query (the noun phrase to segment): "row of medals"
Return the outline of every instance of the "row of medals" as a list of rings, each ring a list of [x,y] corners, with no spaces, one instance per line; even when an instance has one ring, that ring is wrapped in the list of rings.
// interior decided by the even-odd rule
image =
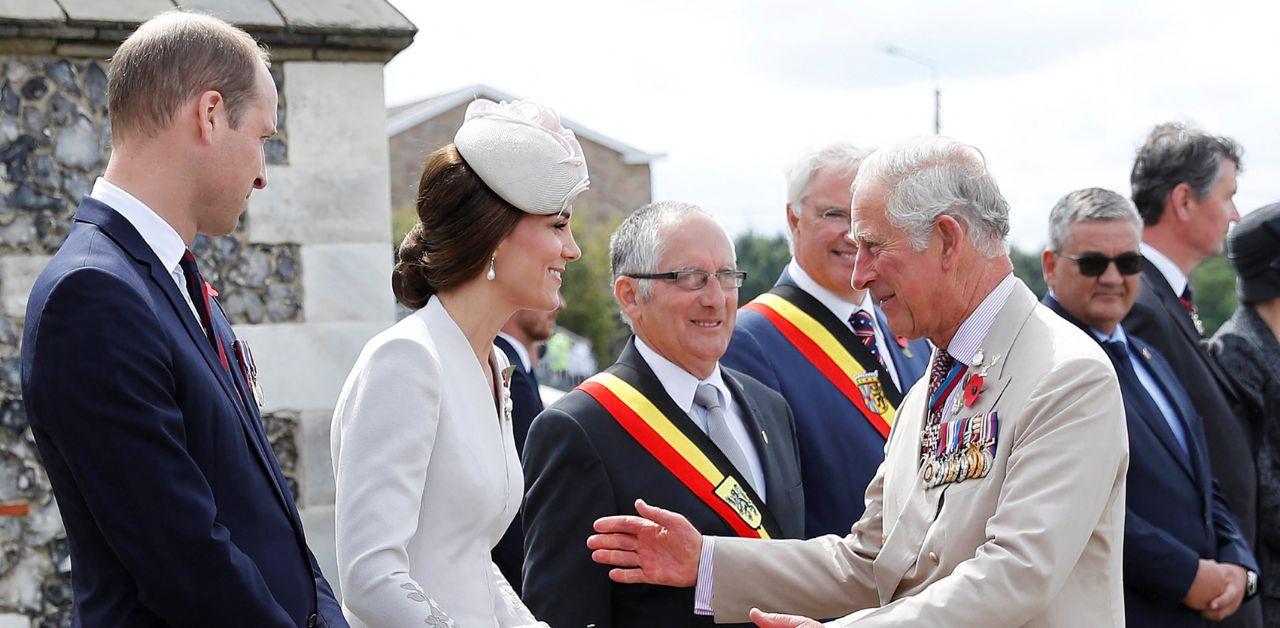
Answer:
[[[941,412],[937,420],[931,421],[923,435],[921,464],[923,468],[923,481],[931,487],[939,484],[957,482],[982,477],[993,461],[992,454],[983,446],[991,443],[982,443],[973,439],[963,451],[954,452],[943,459],[935,456],[940,446],[939,439]],[[971,366],[981,369],[980,374],[984,376],[990,367],[999,357],[984,365],[984,353],[980,348]],[[952,416],[958,414],[961,408],[962,395],[958,393],[952,403],[951,412]]]

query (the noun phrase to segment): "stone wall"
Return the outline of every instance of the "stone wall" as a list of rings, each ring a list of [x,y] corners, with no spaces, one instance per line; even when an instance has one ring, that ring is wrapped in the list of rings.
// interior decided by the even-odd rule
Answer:
[[[389,280],[391,262],[380,63],[283,62],[272,68],[280,92],[279,135],[268,144],[268,188],[253,195],[249,209],[235,233],[221,238],[198,237],[191,247],[239,334],[254,344],[266,397],[263,419],[273,448],[302,511],[317,554],[330,569],[332,482],[328,451],[328,419],[341,384],[362,343],[393,320]],[[106,115],[106,62],[98,59],[12,56],[0,58],[0,291],[0,503],[29,503],[28,516],[0,517],[0,626],[68,626],[71,595],[68,550],[58,511],[34,447],[21,399],[18,352],[27,296],[36,276],[67,236],[76,206],[107,165],[110,132]],[[350,85],[359,94],[345,98],[352,121],[334,120],[331,96],[335,85]]]

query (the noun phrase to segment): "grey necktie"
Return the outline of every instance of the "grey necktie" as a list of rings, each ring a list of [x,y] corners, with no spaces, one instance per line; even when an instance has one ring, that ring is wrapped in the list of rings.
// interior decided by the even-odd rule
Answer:
[[[720,449],[739,472],[740,476],[745,478],[750,485],[758,492],[760,488],[756,486],[745,454],[732,434],[727,424],[725,413],[721,405],[717,389],[710,384],[704,383],[699,385],[695,393],[694,404],[705,408],[708,427],[707,432],[713,443]]]

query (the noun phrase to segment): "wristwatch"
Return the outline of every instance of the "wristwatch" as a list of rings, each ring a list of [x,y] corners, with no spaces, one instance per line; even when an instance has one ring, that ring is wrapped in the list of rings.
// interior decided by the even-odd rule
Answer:
[[[1244,600],[1248,600],[1254,597],[1258,591],[1258,574],[1254,571],[1250,570],[1246,570],[1246,579]]]

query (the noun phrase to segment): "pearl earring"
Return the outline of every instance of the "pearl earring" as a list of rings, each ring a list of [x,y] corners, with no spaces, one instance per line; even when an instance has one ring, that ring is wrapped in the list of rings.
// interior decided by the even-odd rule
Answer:
[[[494,265],[496,255],[491,256],[490,264],[488,270],[486,274],[486,280],[493,281],[496,277]]]

